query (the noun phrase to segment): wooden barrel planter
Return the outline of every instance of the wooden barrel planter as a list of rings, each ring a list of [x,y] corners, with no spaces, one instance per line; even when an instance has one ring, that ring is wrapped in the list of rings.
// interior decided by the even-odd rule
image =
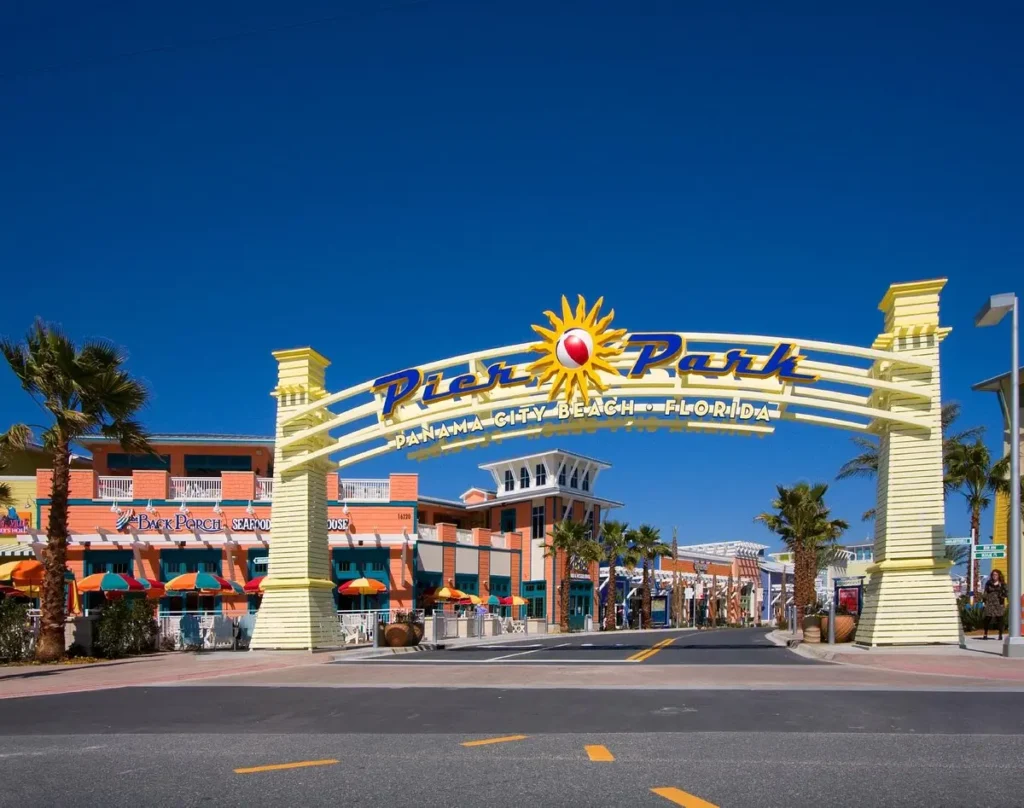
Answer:
[[[822,636],[822,619],[816,615],[811,616],[805,616],[803,623],[803,638],[804,642],[813,643],[820,643]]]
[[[389,647],[405,647],[413,644],[413,635],[410,624],[403,622],[395,622],[386,625],[383,632],[385,644]]]
[[[856,618],[851,615],[836,615],[834,634],[836,643],[841,643],[852,642],[856,631],[857,623]],[[827,642],[829,621],[828,615],[821,618],[821,627],[820,629],[821,641]]]

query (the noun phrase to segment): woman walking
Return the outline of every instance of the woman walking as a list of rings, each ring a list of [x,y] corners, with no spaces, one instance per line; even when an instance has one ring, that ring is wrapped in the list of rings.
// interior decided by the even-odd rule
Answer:
[[[994,623],[998,630],[998,639],[1003,640],[1003,633],[1002,626],[1005,613],[1004,602],[1007,596],[1006,589],[1001,572],[997,570],[993,570],[984,588],[984,634],[983,639],[987,640],[990,626]]]

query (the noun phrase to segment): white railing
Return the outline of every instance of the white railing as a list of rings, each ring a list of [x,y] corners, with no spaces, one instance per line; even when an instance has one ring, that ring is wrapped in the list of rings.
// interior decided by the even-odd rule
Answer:
[[[373,635],[374,627],[381,623],[388,624],[398,612],[408,613],[413,610],[419,622],[424,622],[424,609],[404,610],[397,609],[395,610],[380,610],[338,611],[337,614],[345,644],[355,644],[373,641]]]
[[[473,545],[474,543],[472,531],[463,529],[456,529],[456,540],[458,544]]]
[[[419,538],[430,541],[437,541],[437,528],[433,525],[429,525],[419,524],[416,531]]]
[[[214,501],[222,499],[222,480],[218,477],[172,477],[170,480],[171,500],[194,501]]]
[[[98,479],[98,498],[104,500],[124,501],[133,499],[133,478],[130,476],[100,476]]]
[[[509,546],[505,535],[500,533],[491,533],[491,547],[505,549]]]
[[[341,480],[341,496],[343,500],[357,502],[390,502],[390,480]]]
[[[256,500],[271,500],[273,496],[273,492],[274,482],[272,478],[257,478],[256,483]]]

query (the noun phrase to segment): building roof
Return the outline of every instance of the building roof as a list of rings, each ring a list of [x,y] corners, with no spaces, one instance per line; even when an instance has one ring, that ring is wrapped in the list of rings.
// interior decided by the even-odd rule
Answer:
[[[1003,382],[1007,380],[1011,375],[1011,371],[1005,373],[977,383],[972,386],[972,391],[998,392]],[[1023,381],[1024,379],[1024,367],[1020,367],[1019,372]],[[1024,380],[1021,385],[1024,386]]]
[[[241,445],[273,446],[275,442],[274,436],[244,435],[216,433],[156,433],[149,436],[149,442],[154,445],[191,444],[189,445],[206,444]],[[84,438],[80,441],[83,445],[99,444],[110,445],[118,445],[118,439],[97,435]]]
[[[464,502],[460,500],[454,500],[424,495],[419,495],[418,499],[422,502],[460,509],[460,510],[465,509],[466,506]]]
[[[623,503],[594,496],[578,489],[572,489],[559,486],[533,489],[526,489],[519,492],[495,499],[484,500],[478,503],[467,504],[463,506],[468,510],[477,510],[512,503],[553,496],[558,496],[570,500],[588,501],[609,509],[619,507],[623,507]]]
[[[611,464],[600,460],[576,453],[557,448],[553,448],[548,450],[536,452],[529,455],[482,464],[478,468],[488,470],[498,467],[533,459],[552,454],[558,454],[595,464],[601,468],[610,468]]]

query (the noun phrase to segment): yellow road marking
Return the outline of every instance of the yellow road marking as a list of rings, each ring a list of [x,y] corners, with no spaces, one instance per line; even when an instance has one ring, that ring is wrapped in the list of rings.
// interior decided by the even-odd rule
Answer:
[[[672,637],[655,644],[651,647],[638,652],[627,659],[627,661],[638,662],[643,662],[656,654],[661,650],[676,641],[677,637]]]
[[[313,760],[279,764],[275,764],[246,768],[238,768],[233,771],[237,774],[248,774],[261,772],[292,769],[308,767],[332,765],[339,763],[338,759],[324,759],[322,760]]]
[[[523,735],[512,735],[493,738],[462,742],[461,745],[465,747],[473,747],[522,740],[526,739],[529,736]]]
[[[719,807],[700,798],[674,787],[663,787],[661,788],[652,788],[651,791],[669,801],[684,808],[717,808]]]
[[[586,745],[584,748],[590,760],[597,762],[611,762],[615,760],[614,756],[604,745]]]

